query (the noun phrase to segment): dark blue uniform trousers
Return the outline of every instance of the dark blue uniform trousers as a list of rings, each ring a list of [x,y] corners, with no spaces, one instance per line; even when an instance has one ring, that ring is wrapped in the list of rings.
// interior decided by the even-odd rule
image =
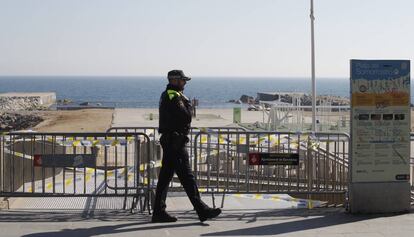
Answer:
[[[185,143],[177,147],[172,145],[173,141],[161,138],[161,143],[163,150],[162,166],[160,170],[156,191],[154,206],[154,214],[156,214],[164,212],[166,208],[166,199],[169,185],[175,172],[184,188],[184,189],[194,208],[198,212],[206,209],[207,206],[201,199],[196,182],[189,163],[189,156],[187,151],[185,148]]]

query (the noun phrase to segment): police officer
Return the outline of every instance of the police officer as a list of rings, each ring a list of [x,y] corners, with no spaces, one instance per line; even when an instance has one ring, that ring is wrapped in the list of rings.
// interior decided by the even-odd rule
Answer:
[[[187,136],[190,129],[192,107],[190,101],[183,93],[184,87],[187,81],[192,79],[185,76],[182,70],[173,70],[167,73],[169,82],[166,89],[161,95],[159,107],[159,133],[161,133],[160,143],[163,149],[163,158],[156,190],[152,222],[176,222],[177,218],[169,215],[166,211],[166,203],[165,203],[169,185],[175,171],[201,222],[218,216],[222,211],[218,208],[213,209],[207,206],[201,199],[200,194],[190,167],[188,153],[184,146],[189,140]]]

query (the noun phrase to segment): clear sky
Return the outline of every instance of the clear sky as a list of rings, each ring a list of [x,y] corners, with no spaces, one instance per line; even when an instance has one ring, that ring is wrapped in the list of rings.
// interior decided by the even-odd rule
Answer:
[[[223,76],[308,77],[310,73],[310,37],[309,0],[94,0],[0,0],[0,75],[150,75],[159,76],[174,68],[184,69],[186,73],[195,76]],[[317,77],[349,77],[349,58],[373,58],[412,59],[414,55],[414,0],[315,0]]]

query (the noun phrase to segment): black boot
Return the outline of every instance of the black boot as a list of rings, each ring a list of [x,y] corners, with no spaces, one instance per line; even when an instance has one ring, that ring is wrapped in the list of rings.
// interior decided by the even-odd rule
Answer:
[[[152,219],[152,223],[161,223],[176,222],[177,220],[177,218],[168,214],[167,212],[163,212],[159,213],[153,213]]]
[[[221,209],[219,208],[208,208],[198,211],[197,212],[198,215],[201,222],[203,222],[207,220],[207,219],[211,219],[216,217],[220,215],[221,213]]]

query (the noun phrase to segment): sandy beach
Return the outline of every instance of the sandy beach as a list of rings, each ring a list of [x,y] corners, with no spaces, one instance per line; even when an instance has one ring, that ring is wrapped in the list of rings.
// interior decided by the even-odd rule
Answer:
[[[36,113],[44,118],[45,120],[33,128],[33,130],[43,132],[103,132],[112,127],[118,127],[122,126],[129,127],[154,127],[158,126],[158,108],[148,109],[140,109],[121,108],[116,110],[106,109],[87,109],[67,111],[41,111]],[[233,125],[232,109],[199,109],[197,112],[197,117],[193,119],[192,126],[201,126],[205,127],[220,126],[229,126]],[[246,111],[242,112],[242,122],[253,123],[262,119],[262,112],[258,111]]]
[[[114,110],[106,109],[82,109],[84,110],[61,111],[63,110],[47,111],[36,112],[42,116],[45,120],[32,129],[41,132],[105,132],[110,126],[111,128],[112,118]]]
[[[45,120],[32,129],[36,131],[49,132],[102,132],[111,127],[154,127],[158,126],[158,109],[154,108],[150,109],[146,108],[120,108],[116,109],[87,109],[68,111],[44,111],[36,112],[44,118]],[[229,109],[197,109],[197,118],[193,118],[192,126],[199,127],[233,126],[233,112],[231,108]],[[246,123],[263,122],[263,111],[252,111],[242,110],[242,122]],[[414,123],[412,120],[411,125],[413,131]],[[414,117],[414,111],[411,116]]]

